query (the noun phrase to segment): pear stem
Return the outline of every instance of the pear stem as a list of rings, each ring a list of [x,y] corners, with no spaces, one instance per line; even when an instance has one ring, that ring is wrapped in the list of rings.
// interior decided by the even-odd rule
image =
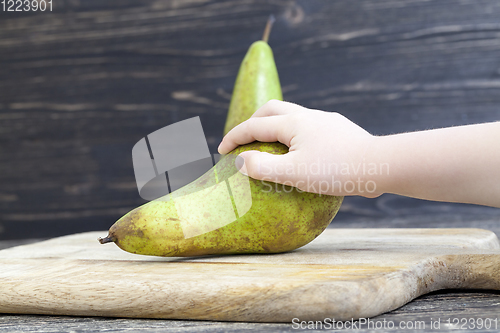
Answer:
[[[101,244],[109,243],[110,242],[114,242],[114,239],[108,235],[104,238],[99,237],[98,240],[100,243]]]
[[[274,15],[271,14],[268,19],[263,35],[262,40],[266,42],[267,44],[268,40],[271,30],[272,26],[275,21],[275,19]]]

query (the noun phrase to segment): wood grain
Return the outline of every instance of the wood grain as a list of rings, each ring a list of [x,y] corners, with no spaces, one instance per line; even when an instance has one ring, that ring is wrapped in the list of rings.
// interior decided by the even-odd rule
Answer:
[[[291,323],[260,323],[204,321],[196,320],[190,321],[184,320],[130,319],[103,317],[90,317],[4,314],[0,316],[0,329],[6,332],[34,331],[43,332],[69,331],[76,330],[80,332],[92,332],[110,330],[118,331],[123,330],[132,330],[144,332],[163,332],[168,329],[178,332],[188,332],[199,331],[212,333],[252,331],[267,332],[296,332]],[[488,329],[483,325],[482,329],[476,328],[467,328],[468,332],[476,331],[483,332],[494,332],[498,327],[493,320],[498,317],[498,302],[500,298],[500,291],[467,290],[467,291],[445,290],[425,295],[394,311],[373,318],[372,322],[376,324],[394,322],[394,329],[390,332],[399,333],[408,332],[408,323],[418,323],[422,329],[428,328],[439,319],[441,323],[440,331],[455,329],[460,329],[460,325],[447,325],[446,320],[465,318],[469,320],[484,321],[489,318],[492,322]],[[362,333],[369,333],[374,331],[365,324],[356,331]],[[353,321],[359,326],[360,321]]]
[[[101,246],[96,241],[98,233],[84,233],[0,251],[0,313],[48,314],[54,315],[103,316],[261,322],[291,322],[294,317],[309,320],[322,320],[327,317],[343,320],[372,317],[400,307],[418,296],[436,290],[450,288],[500,289],[500,245],[497,237],[489,231],[477,229],[330,229],[305,247],[289,253],[270,255],[214,256],[194,258],[168,258],[133,255],[120,250],[115,246]]]
[[[58,0],[52,13],[0,13],[0,239],[47,237],[88,230],[105,229],[123,214],[143,203],[137,192],[131,162],[131,148],[140,138],[161,127],[194,116],[200,116],[213,153],[221,137],[224,119],[238,66],[251,42],[260,38],[267,16],[272,12],[278,17],[269,41],[274,51],[286,99],[310,107],[341,112],[374,134],[383,134],[496,120],[500,117],[499,23],[500,5],[496,0],[428,1],[402,0],[300,0],[261,1],[257,0],[220,1],[202,0],[174,1],[136,0]],[[475,212],[498,219],[499,212],[465,205],[439,204],[384,196],[370,201],[347,198],[337,218],[339,222],[387,217],[409,217],[419,214],[443,213],[445,219],[454,220]]]

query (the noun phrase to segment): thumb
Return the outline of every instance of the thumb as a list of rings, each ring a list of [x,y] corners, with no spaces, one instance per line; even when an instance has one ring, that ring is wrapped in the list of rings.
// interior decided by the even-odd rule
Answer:
[[[285,182],[294,182],[295,174],[295,169],[291,159],[291,152],[283,155],[277,155],[264,152],[254,151],[246,151],[238,155],[240,158],[240,163],[237,162],[237,166],[240,172],[254,179],[270,181],[283,184]]]

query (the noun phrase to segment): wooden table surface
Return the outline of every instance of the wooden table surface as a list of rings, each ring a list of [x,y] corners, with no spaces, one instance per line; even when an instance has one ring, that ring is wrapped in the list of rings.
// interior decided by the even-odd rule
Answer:
[[[250,43],[260,38],[268,14],[275,13],[277,20],[270,39],[286,99],[309,107],[342,113],[374,134],[382,135],[398,132],[499,120],[500,116],[500,22],[500,2],[496,0],[285,0],[271,1],[249,0],[222,1],[208,0],[57,0],[52,13],[0,12],[0,247],[6,247],[38,239],[85,231],[106,229],[120,216],[144,202],[138,195],[132,170],[131,149],[138,140],[153,131],[180,120],[200,115],[211,151],[215,152],[219,142],[237,69]],[[347,198],[331,227],[345,228],[368,227],[471,227],[490,229],[500,235],[500,213],[498,209],[468,205],[427,202],[384,194],[377,199]],[[259,324],[0,315],[0,330],[8,332],[29,331],[162,331],[292,331],[291,325]],[[422,297],[397,310],[376,318],[395,322],[457,318],[492,318],[500,313],[500,296],[498,292],[443,291]]]

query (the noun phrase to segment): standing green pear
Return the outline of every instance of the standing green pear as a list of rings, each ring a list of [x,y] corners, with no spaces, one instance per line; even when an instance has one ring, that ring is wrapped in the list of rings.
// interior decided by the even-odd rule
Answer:
[[[292,250],[307,244],[323,232],[340,208],[343,197],[332,196],[303,192],[293,187],[252,179],[240,173],[235,165],[238,153],[249,150],[257,150],[274,154],[286,154],[289,148],[280,143],[265,143],[255,142],[238,147],[224,157],[210,170],[195,181],[172,193],[132,210],[116,222],[110,229],[107,237],[98,239],[101,243],[114,242],[123,250],[138,254],[161,256],[191,256],[215,254],[258,253],[278,253]],[[281,87],[271,48],[267,43],[271,23],[269,21],[263,39],[252,44],[241,65],[234,88],[224,132],[226,133],[235,126],[249,118],[258,108],[271,99],[282,99]]]
[[[278,74],[274,59],[273,53],[267,41],[274,18],[272,15],[268,22],[264,33],[263,40],[254,42],[250,47],[241,64],[237,78],[234,87],[224,131],[224,136],[233,128],[251,117],[254,112],[268,101],[273,99],[282,100],[283,98]]]

